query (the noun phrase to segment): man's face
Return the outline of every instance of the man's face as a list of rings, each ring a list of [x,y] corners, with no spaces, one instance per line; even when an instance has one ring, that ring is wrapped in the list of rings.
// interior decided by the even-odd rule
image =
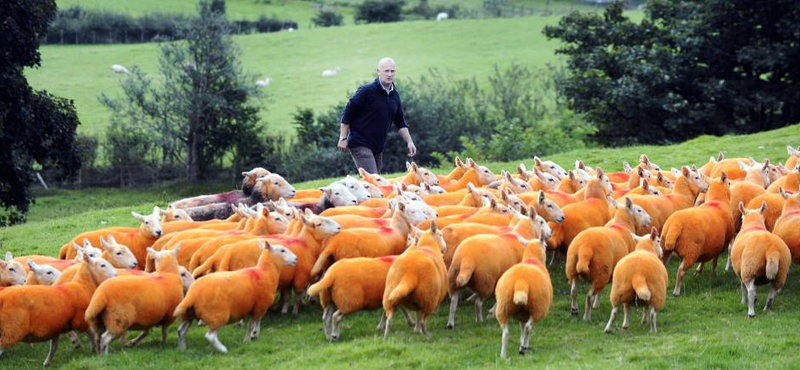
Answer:
[[[379,66],[378,71],[379,78],[382,84],[387,85],[393,83],[394,77],[396,72],[396,68],[393,62],[388,61],[383,63]]]

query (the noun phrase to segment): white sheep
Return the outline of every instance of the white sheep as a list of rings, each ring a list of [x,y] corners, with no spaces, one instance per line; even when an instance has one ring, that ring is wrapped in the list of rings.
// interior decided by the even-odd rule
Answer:
[[[259,88],[268,87],[271,83],[271,78],[268,77],[263,80],[259,80],[255,82],[256,87],[261,87]]]
[[[448,14],[445,12],[441,12],[437,14],[436,20],[439,21],[440,21],[448,19]]]
[[[121,65],[115,64],[111,66],[112,72],[119,74],[128,74],[131,72],[125,67]]]
[[[339,67],[335,67],[337,68],[322,71],[322,76],[325,77],[332,77],[337,75],[341,70],[341,68]]]

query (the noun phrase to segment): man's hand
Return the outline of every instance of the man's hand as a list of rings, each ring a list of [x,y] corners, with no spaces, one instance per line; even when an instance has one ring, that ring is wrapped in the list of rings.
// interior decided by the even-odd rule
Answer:
[[[408,157],[412,157],[416,155],[417,150],[413,142],[408,142],[408,151],[409,149]]]
[[[338,141],[337,148],[343,152],[346,152],[348,145],[348,141],[349,140],[346,139]]]

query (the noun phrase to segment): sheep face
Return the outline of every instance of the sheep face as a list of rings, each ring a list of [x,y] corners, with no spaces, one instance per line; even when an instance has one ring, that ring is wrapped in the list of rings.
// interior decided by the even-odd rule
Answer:
[[[356,197],[358,203],[359,203],[371,198],[370,193],[366,189],[359,181],[349,175],[344,179],[334,183],[340,184],[346,187],[348,191]]]
[[[84,263],[88,264],[89,271],[91,275],[95,282],[99,284],[101,282],[113,277],[117,276],[117,272],[111,263],[102,258],[97,258],[85,257]]]
[[[467,160],[475,170],[479,181],[482,184],[489,184],[497,179],[495,175],[492,171],[487,168],[489,167],[482,166],[475,163],[470,159]]]
[[[132,216],[136,219],[141,222],[141,227],[143,227],[152,238],[160,238],[162,235],[162,230],[158,207],[154,207],[153,211],[150,215],[144,216],[140,214],[135,212],[131,212]]]
[[[166,211],[159,208],[159,212],[161,215],[161,223],[167,222],[176,221],[193,221],[190,215],[183,209],[177,209],[170,207]]]
[[[565,215],[562,209],[556,203],[551,200],[546,198],[544,192],[540,192],[537,201],[537,205],[536,210],[541,213],[543,217],[547,220],[559,223],[563,222],[565,218]]]
[[[378,187],[370,183],[366,182],[361,182],[361,184],[366,190],[369,194],[371,198],[383,198],[383,194]]]
[[[530,221],[534,227],[533,228],[541,238],[547,239],[551,238],[552,234],[552,230],[549,225],[544,218],[538,215],[530,217]]]
[[[426,220],[432,220],[436,218],[435,211],[432,207],[424,207],[420,202],[411,202],[409,203],[399,202],[392,207],[401,213],[401,215],[409,224],[414,225]]]
[[[520,211],[525,204],[520,198],[512,193],[508,192],[504,192],[502,195],[502,199],[508,207],[516,211]]]
[[[339,224],[330,218],[319,216],[314,215],[309,211],[305,216],[305,225],[314,231],[313,232],[322,237],[331,236],[337,234],[342,230]]]
[[[195,280],[191,273],[184,267],[183,266],[179,266],[179,273],[182,285],[182,287],[184,294],[187,292],[191,285]]]
[[[541,161],[538,157],[534,157],[535,165],[542,171],[550,174],[554,176],[559,180],[563,180],[567,175],[567,173],[564,168],[552,161]]]
[[[131,251],[129,247],[117,243],[113,236],[109,234],[107,241],[101,237],[100,239],[102,248],[106,250],[106,256],[111,264],[117,268],[134,269],[139,265],[136,258]]]
[[[447,192],[445,189],[439,186],[429,186],[428,190],[429,194],[443,194]]]
[[[412,168],[415,174],[415,178],[420,184],[425,183],[429,185],[438,185],[439,181],[437,177],[430,171],[423,167],[419,167],[414,163]]]
[[[688,167],[684,166],[681,171],[681,175],[684,176],[687,181],[690,188],[693,193],[705,192],[708,190],[709,184],[706,178],[699,171],[695,170],[690,170]]]
[[[258,167],[246,172],[242,172],[243,179],[242,182],[242,189],[245,195],[251,194],[257,180],[262,177],[266,176],[271,173],[264,168]]]
[[[297,262],[297,257],[293,252],[286,248],[282,246],[278,245],[274,245],[269,247],[270,252],[274,258],[278,258],[283,260],[287,266],[295,266]]]
[[[270,174],[256,180],[256,184],[254,187],[254,191],[259,191],[267,199],[272,200],[276,200],[280,198],[290,198],[295,196],[296,192],[294,188],[281,176],[277,174]]]
[[[547,186],[548,190],[552,190],[558,187],[559,182],[558,178],[549,173],[543,172],[538,170],[534,170],[535,174],[537,175],[541,182]]]
[[[26,272],[22,264],[14,260],[10,253],[6,253],[6,261],[0,261],[0,286],[23,285],[26,280]]]
[[[335,207],[339,207],[351,205],[356,205],[358,202],[356,196],[351,193],[344,185],[334,183],[326,187],[320,188],[328,199]]]
[[[630,198],[626,198],[626,212],[630,218],[632,225],[635,230],[642,228],[649,228],[651,225],[651,218],[649,214],[641,207],[633,203]]]
[[[38,265],[30,259],[26,261],[30,269],[34,274],[38,282],[42,285],[53,285],[60,275],[60,271],[54,267],[49,265]]]
[[[670,189],[674,188],[674,182],[668,178],[664,176],[663,176],[662,172],[659,172],[657,178],[657,182],[658,186],[660,186],[665,187]]]

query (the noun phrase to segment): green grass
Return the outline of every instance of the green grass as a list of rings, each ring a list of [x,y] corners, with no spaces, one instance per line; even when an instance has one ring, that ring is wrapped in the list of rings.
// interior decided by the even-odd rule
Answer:
[[[542,34],[542,28],[557,21],[557,17],[526,18],[479,20],[455,20],[448,22],[423,21],[349,27],[305,29],[290,33],[286,32],[233,37],[242,49],[242,65],[259,79],[271,76],[272,84],[266,89],[267,97],[262,103],[262,119],[269,124],[270,129],[282,133],[292,133],[291,116],[298,107],[309,107],[321,112],[342,101],[363,82],[373,79],[377,60],[390,54],[397,62],[400,90],[403,79],[419,77],[431,68],[439,68],[454,78],[468,78],[474,76],[484,83],[496,65],[507,66],[514,61],[534,69],[556,62],[554,51],[557,42],[548,42]],[[137,65],[153,77],[157,71],[157,45],[151,44],[42,46],[42,68],[26,70],[26,74],[32,86],[74,100],[81,123],[79,133],[103,136],[111,114],[97,99],[100,93],[116,96],[122,92],[119,86],[120,77],[110,71],[111,64]],[[337,66],[342,68],[341,73],[333,78],[322,78],[320,72]]]
[[[500,329],[494,320],[479,325],[472,321],[472,307],[466,304],[459,309],[455,331],[446,331],[447,300],[429,322],[429,335],[417,336],[398,319],[388,342],[373,330],[379,317],[377,312],[363,312],[344,318],[340,343],[327,344],[321,331],[319,307],[305,307],[297,318],[271,313],[263,321],[261,337],[253,343],[242,344],[243,330],[232,325],[223,329],[220,336],[231,352],[225,356],[213,353],[200,328],[190,329],[187,352],[176,350],[175,325],[171,331],[166,348],[157,344],[155,333],[137,348],[127,349],[113,343],[109,357],[95,357],[84,348],[75,351],[63,340],[53,366],[67,368],[104,367],[110,366],[126,368],[155,367],[193,368],[248,367],[306,368],[320,366],[327,368],[445,368],[526,366],[560,368],[668,368],[795,368],[800,359],[795,324],[800,317],[800,273],[794,268],[770,313],[758,311],[756,319],[746,319],[746,308],[740,305],[738,283],[732,274],[719,271],[713,276],[708,268],[701,276],[684,278],[684,292],[681,298],[668,297],[664,311],[658,317],[659,333],[650,334],[638,324],[640,311],[634,310],[631,329],[607,335],[601,333],[610,311],[606,290],[602,297],[600,309],[594,312],[591,321],[584,322],[569,315],[568,296],[556,294],[548,317],[534,327],[532,340],[533,352],[523,357],[514,354],[518,341],[518,327],[513,327],[510,343],[511,357],[509,361],[499,360]],[[152,207],[183,196],[222,188],[211,186],[188,189],[172,186],[153,190],[98,190],[42,192],[31,212],[31,221],[24,225],[0,229],[1,248],[19,254],[56,254],[60,246],[79,232],[114,225],[134,225],[129,211],[146,212]],[[620,161],[635,162],[641,153],[647,153],[654,162],[666,168],[692,163],[700,165],[721,149],[730,157],[768,157],[777,162],[786,160],[785,146],[800,143],[800,124],[782,129],[746,136],[702,137],[681,144],[662,147],[645,146],[574,151],[548,157],[567,167],[577,158],[610,171],[621,170]],[[20,344],[3,353],[3,368],[38,367],[48,351],[46,344]],[[552,266],[550,271],[555,290],[565,293],[568,289],[561,258]],[[517,162],[488,164],[494,170],[513,169]],[[299,189],[320,186],[328,179],[295,185]],[[667,268],[673,279],[677,261]],[[761,287],[759,304],[763,304],[766,290]]]

